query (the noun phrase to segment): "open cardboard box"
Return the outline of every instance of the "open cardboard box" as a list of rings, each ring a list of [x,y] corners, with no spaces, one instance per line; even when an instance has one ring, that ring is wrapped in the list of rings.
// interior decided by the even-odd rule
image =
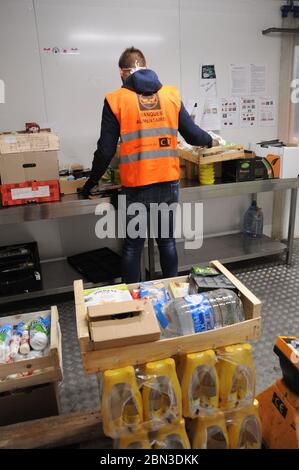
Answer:
[[[78,190],[79,189],[83,188],[84,185],[88,179],[89,178],[79,178],[81,179],[69,180],[59,180],[60,192],[62,194],[66,195],[73,194],[77,194]]]
[[[140,300],[134,300],[123,302],[116,302],[109,304],[95,305],[87,307],[87,314],[91,338],[94,343],[96,343],[99,349],[118,347],[133,344],[143,343],[158,340],[160,337],[160,328],[151,302]]]
[[[31,387],[15,390],[9,393],[4,393],[0,394],[0,407],[1,411],[0,416],[0,426],[4,426],[16,423],[58,415],[60,411],[60,406],[58,388],[58,382],[51,382]]]

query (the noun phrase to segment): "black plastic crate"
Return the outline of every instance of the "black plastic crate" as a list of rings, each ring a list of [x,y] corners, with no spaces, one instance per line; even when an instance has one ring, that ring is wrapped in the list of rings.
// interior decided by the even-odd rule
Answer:
[[[191,274],[190,281],[191,288],[195,292],[204,292],[219,289],[228,289],[232,290],[238,294],[238,290],[235,285],[231,283],[229,279],[225,276],[221,274],[212,276],[202,276]]]
[[[89,281],[95,283],[104,282],[108,282],[121,277],[121,256],[120,256],[109,248],[102,248],[100,249],[94,250],[80,254],[74,255],[67,258],[69,264],[85,278]]]
[[[37,242],[31,242],[29,243],[18,244],[0,247],[0,295],[14,295],[38,290],[42,289],[42,281],[40,261]]]

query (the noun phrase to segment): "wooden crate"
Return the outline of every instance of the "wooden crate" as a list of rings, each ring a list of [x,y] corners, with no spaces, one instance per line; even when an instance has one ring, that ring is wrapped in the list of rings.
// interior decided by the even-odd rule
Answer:
[[[4,392],[27,387],[58,381],[62,379],[62,362],[61,335],[57,308],[53,306],[50,311],[45,311],[4,317],[0,318],[0,326],[8,323],[16,325],[23,321],[25,322],[32,318],[45,317],[51,312],[50,348],[47,355],[39,358],[28,359],[8,364],[0,364],[0,392]],[[32,375],[21,377],[23,378],[6,378],[14,374],[27,372],[32,371]]]
[[[87,310],[84,303],[83,290],[83,281],[74,281],[74,289],[76,309],[77,331],[84,368],[87,374],[130,365],[139,365],[148,362],[187,353],[193,353],[211,348],[213,349],[224,346],[257,339],[260,335],[261,329],[261,302],[233,275],[218,261],[213,261],[209,264],[216,268],[228,278],[238,288],[243,303],[246,320],[236,324],[213,330],[196,334],[155,341],[144,344],[138,344],[101,350],[96,349],[96,344],[91,340],[87,320]],[[166,285],[171,281],[187,281],[187,276],[164,280]],[[138,287],[139,284],[129,285],[129,289]]]
[[[225,161],[238,159],[245,158],[244,147],[241,145],[233,145],[229,146],[220,146],[209,148],[194,148],[193,151],[190,151],[182,149],[178,149],[180,157],[185,160],[193,163],[197,165],[215,163]]]

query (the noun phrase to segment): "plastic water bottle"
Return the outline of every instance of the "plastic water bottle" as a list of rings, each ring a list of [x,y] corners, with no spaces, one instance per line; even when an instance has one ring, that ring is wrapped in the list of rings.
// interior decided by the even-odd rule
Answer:
[[[244,312],[242,302],[236,293],[228,289],[216,289],[216,290],[204,293],[205,296],[208,300],[213,310],[215,328],[231,325],[245,320]]]
[[[214,329],[244,321],[244,313],[241,299],[237,295],[237,294],[229,289],[218,289],[198,294],[190,295],[172,300],[166,304],[164,316],[166,320],[165,324],[161,322],[159,317],[160,324],[162,331],[162,337],[171,337],[188,335]]]
[[[263,213],[261,208],[257,207],[257,201],[253,200],[251,205],[245,214],[244,219],[244,223],[243,230],[244,234],[252,238],[258,238],[262,237],[263,233]]]

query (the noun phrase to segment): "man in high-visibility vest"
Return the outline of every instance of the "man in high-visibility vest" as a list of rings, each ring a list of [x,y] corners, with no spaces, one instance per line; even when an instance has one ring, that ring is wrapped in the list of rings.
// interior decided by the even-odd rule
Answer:
[[[210,135],[195,124],[182,103],[177,88],[161,84],[155,72],[147,68],[145,57],[141,51],[132,47],[124,51],[119,60],[119,68],[123,86],[117,90],[106,95],[102,115],[101,134],[94,156],[91,174],[83,189],[83,193],[86,197],[105,172],[116,151],[118,141],[120,137],[119,167],[122,192],[127,197],[127,207],[134,202],[143,203],[149,213],[150,204],[165,203],[169,206],[178,202],[180,166],[177,150],[177,136],[179,132],[190,145],[211,147],[219,144]],[[163,237],[161,231],[161,219],[155,236],[159,249],[161,266],[164,278],[177,276],[178,262],[174,232],[174,219],[172,211],[161,211],[161,217],[167,217],[170,228],[167,238]],[[129,283],[140,282],[140,260],[146,236],[131,237],[128,232],[123,246],[122,263],[123,281]],[[126,224],[133,218],[127,215]]]

